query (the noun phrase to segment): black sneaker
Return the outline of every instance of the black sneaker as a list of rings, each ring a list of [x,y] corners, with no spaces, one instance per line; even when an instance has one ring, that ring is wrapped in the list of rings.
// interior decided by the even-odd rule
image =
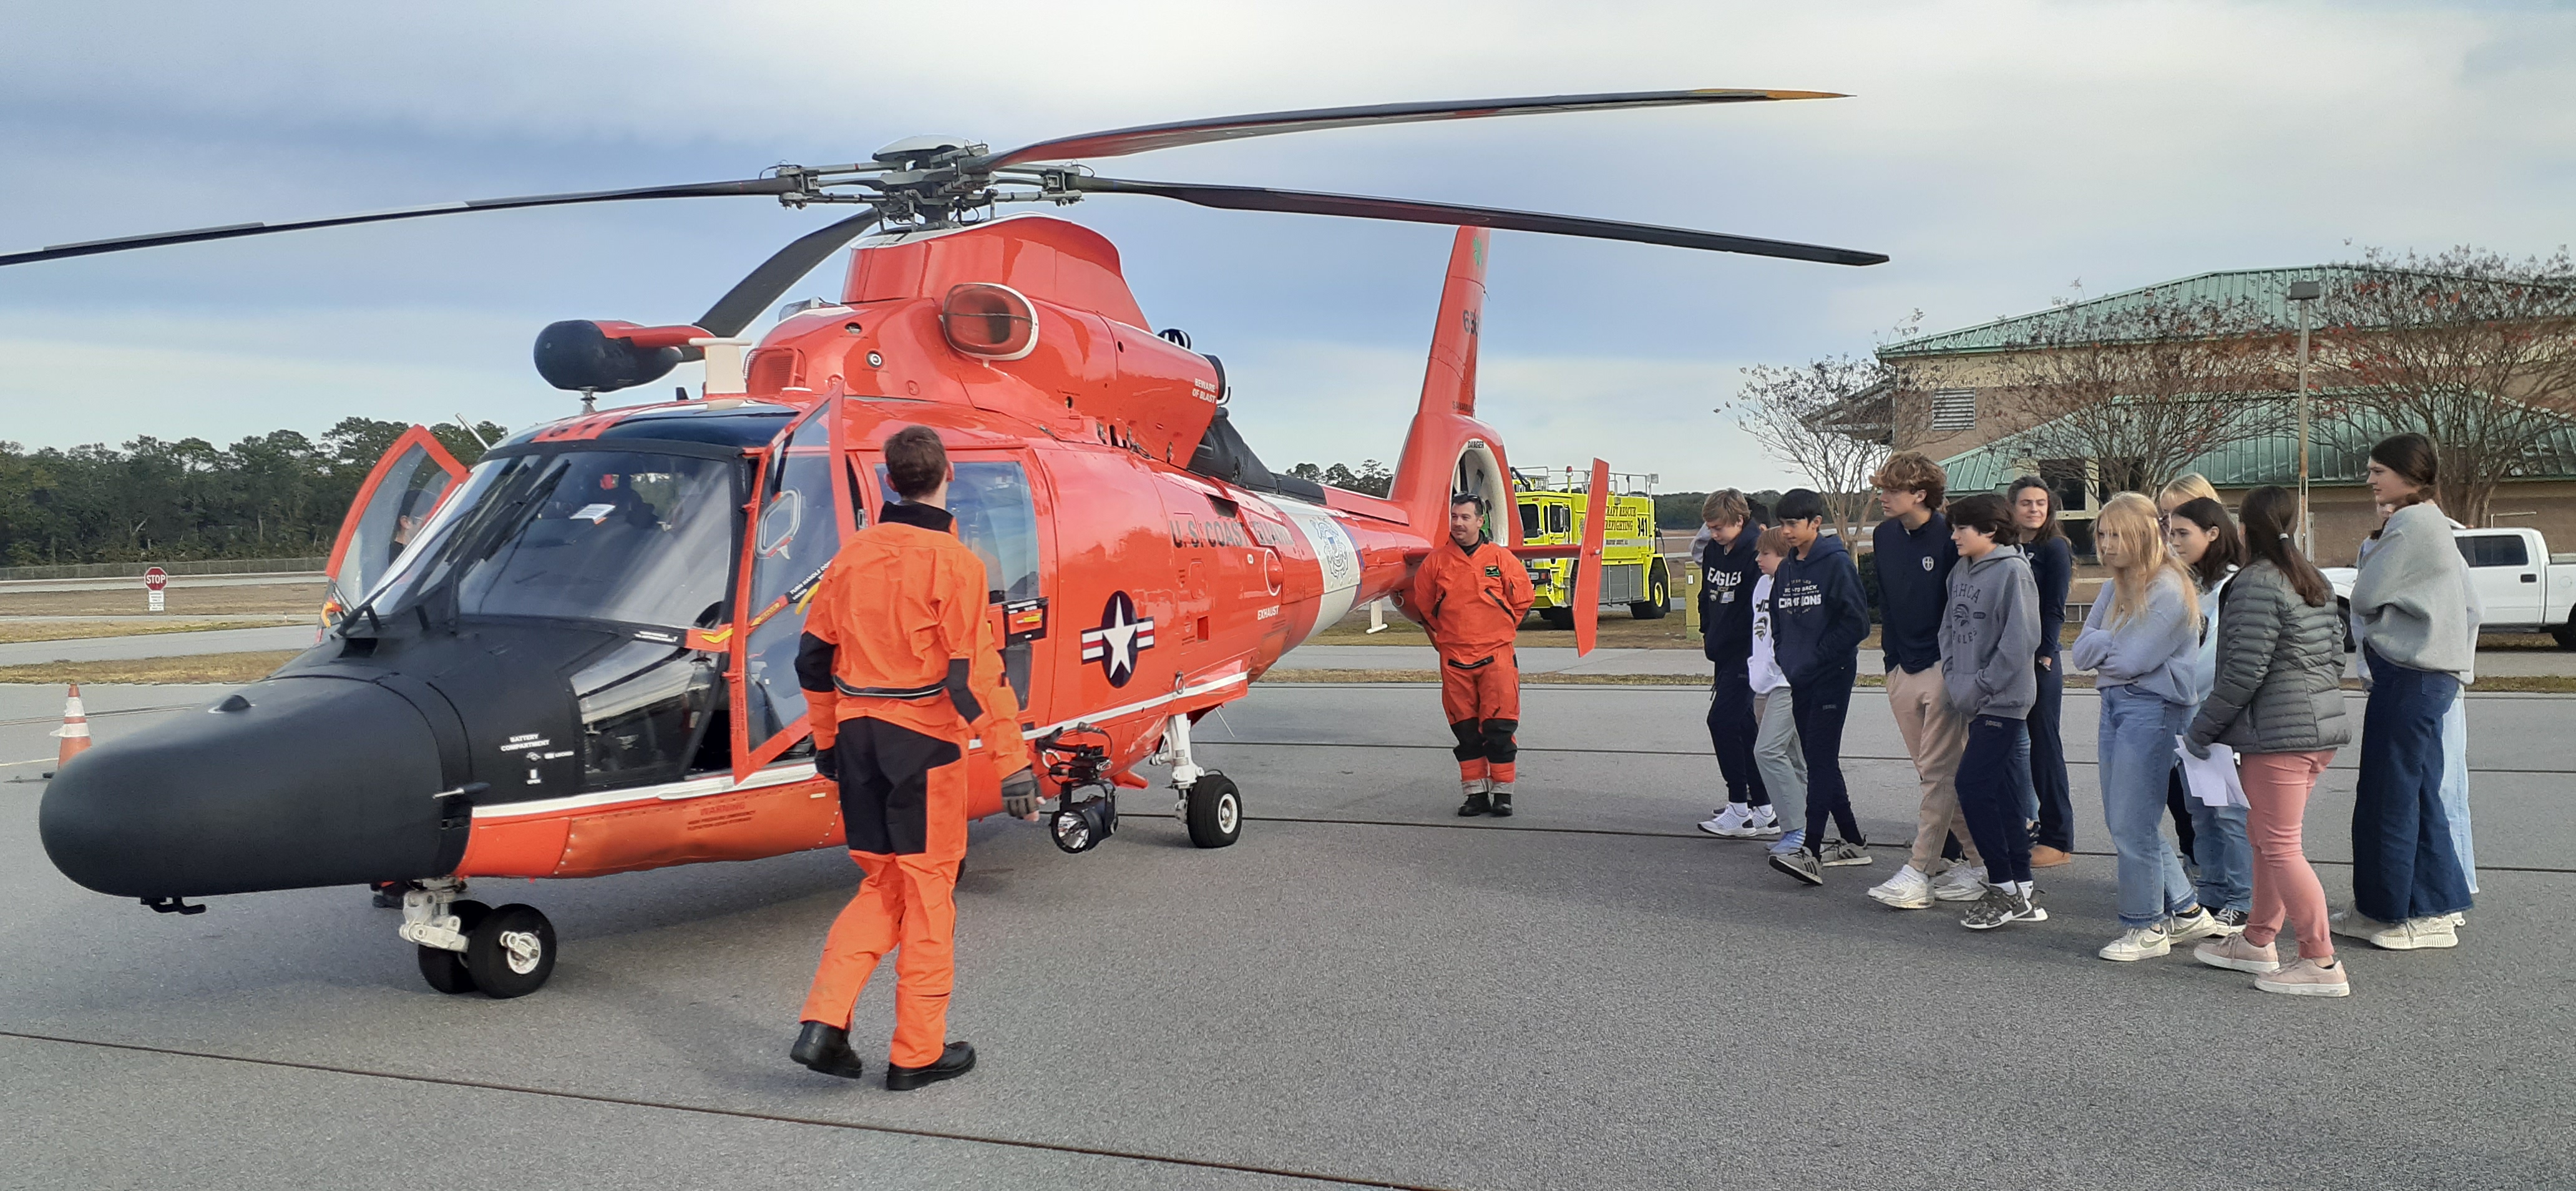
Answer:
[[[1973,930],[1991,930],[2015,921],[2044,921],[2047,915],[2030,897],[1990,885],[1982,897],[1967,909],[1961,920],[1962,925]]]
[[[2232,909],[2223,909],[2211,915],[2215,922],[2223,928],[2229,936],[2241,933],[2250,917],[2247,911]]]
[[[1468,795],[1457,813],[1462,817],[1473,817],[1486,815],[1490,812],[1491,806],[1488,795],[1480,790]]]
[[[793,1060],[819,1073],[852,1079],[861,1078],[864,1072],[863,1064],[850,1049],[846,1030],[823,1023],[805,1022],[790,1054]]]
[[[910,1090],[932,1083],[954,1078],[972,1070],[976,1060],[975,1051],[969,1043],[961,1041],[947,1043],[940,1059],[933,1064],[921,1067],[908,1067],[889,1064],[884,1086],[890,1090]]]

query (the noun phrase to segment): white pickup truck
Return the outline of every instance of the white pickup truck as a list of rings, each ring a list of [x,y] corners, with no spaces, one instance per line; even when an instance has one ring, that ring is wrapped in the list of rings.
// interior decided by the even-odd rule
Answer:
[[[2454,529],[2455,542],[2470,568],[2471,585],[2482,606],[2481,632],[2503,633],[2551,633],[2563,649],[2576,649],[2576,554],[2548,554],[2544,537],[2536,530],[2516,528]],[[2352,568],[2323,568],[2350,623],[2348,599],[2358,570]]]

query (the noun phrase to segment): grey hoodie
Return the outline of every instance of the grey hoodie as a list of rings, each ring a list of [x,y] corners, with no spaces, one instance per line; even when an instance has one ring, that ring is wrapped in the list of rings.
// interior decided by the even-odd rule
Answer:
[[[1998,546],[1978,560],[1960,559],[1948,578],[1948,607],[1940,627],[1939,642],[1947,701],[1963,718],[1982,715],[2011,719],[2024,719],[2035,701],[2037,681],[2032,659],[2039,646],[2041,632],[2036,585],[2024,552],[2018,546]]]
[[[2480,611],[2465,563],[2450,530],[2453,523],[2433,504],[2420,503],[2397,510],[2385,523],[2376,546],[2365,557],[2348,599],[2352,613],[2363,623],[2366,646],[2389,663],[2414,669],[2448,674],[2464,684],[2473,682]]]

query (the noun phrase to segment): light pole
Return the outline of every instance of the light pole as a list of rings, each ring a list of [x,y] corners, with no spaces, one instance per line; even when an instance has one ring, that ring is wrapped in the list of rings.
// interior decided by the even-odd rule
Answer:
[[[2288,298],[2297,307],[2299,328],[2297,378],[2299,545],[2302,555],[2313,556],[2312,535],[2312,515],[2309,503],[2310,455],[2310,404],[2309,389],[2310,311],[2312,303],[2321,296],[2321,283],[2316,280],[2296,280],[2289,285]]]

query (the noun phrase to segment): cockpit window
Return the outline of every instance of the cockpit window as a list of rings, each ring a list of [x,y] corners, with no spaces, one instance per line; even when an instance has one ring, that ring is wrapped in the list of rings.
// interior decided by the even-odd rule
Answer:
[[[476,555],[461,562],[458,611],[468,615],[558,617],[683,627],[716,624],[730,572],[732,468],[722,460],[612,451],[574,451],[554,456],[529,488],[512,496],[513,512],[493,536],[462,544]]]

